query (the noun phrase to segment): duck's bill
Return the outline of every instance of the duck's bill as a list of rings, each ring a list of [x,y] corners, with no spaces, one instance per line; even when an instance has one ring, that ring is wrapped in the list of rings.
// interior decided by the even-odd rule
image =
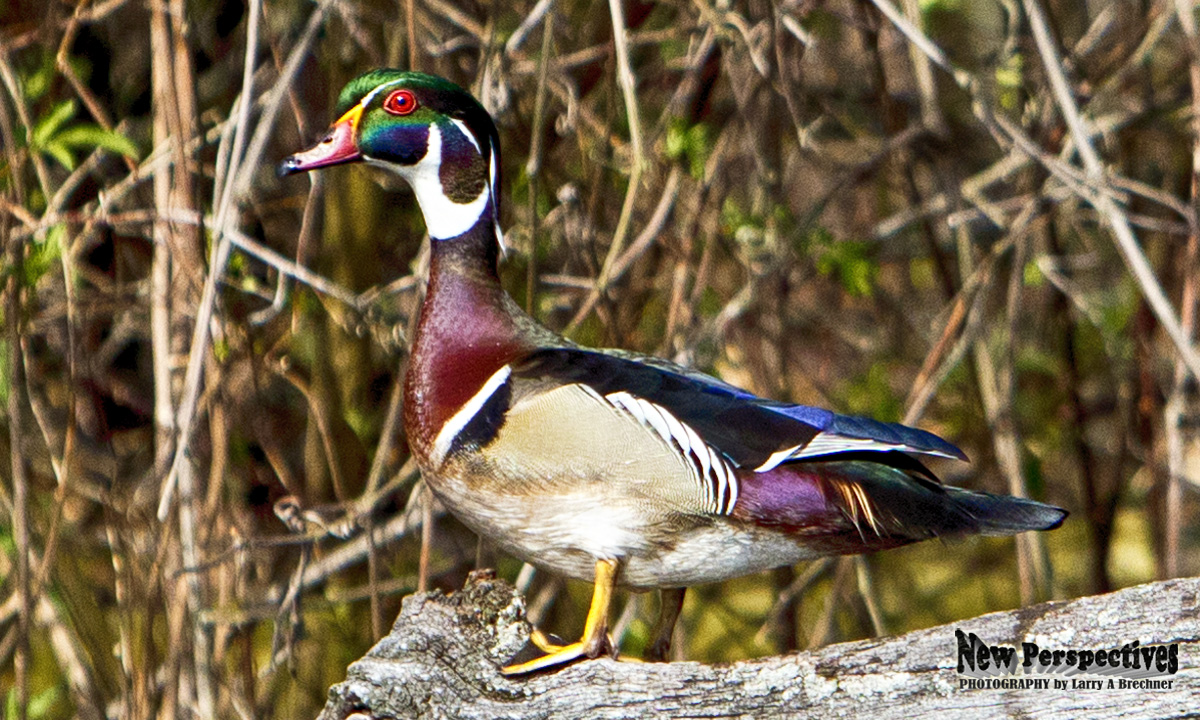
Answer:
[[[355,132],[359,114],[352,110],[332,125],[324,139],[312,148],[292,155],[284,159],[276,169],[279,177],[310,170],[362,160],[362,156],[355,144]]]

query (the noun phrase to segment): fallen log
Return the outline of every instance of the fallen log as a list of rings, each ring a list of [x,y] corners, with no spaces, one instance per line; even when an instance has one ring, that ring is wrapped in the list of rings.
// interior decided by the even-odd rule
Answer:
[[[1200,578],[1151,583],[1103,595],[995,613],[899,636],[835,644],[812,651],[719,665],[685,662],[647,664],[602,658],[527,677],[504,678],[498,670],[526,645],[529,634],[523,599],[509,584],[478,572],[462,591],[409,596],[391,632],[348,669],[347,680],[333,687],[320,720],[343,720],[357,713],[374,718],[461,718],[466,719],[743,717],[747,718],[858,717],[874,720],[953,717],[1094,718],[1160,718],[1193,716],[1200,711]],[[1025,641],[1043,649],[1112,650],[1137,640],[1141,646],[1177,644],[1177,672],[1156,677],[1152,686],[1096,668],[1074,674],[996,674],[960,672],[960,638],[969,645],[971,632],[984,644],[1014,648],[1020,662]]]

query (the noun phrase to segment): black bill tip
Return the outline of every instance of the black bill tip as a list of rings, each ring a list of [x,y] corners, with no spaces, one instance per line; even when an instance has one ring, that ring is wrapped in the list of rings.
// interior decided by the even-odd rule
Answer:
[[[281,179],[290,175],[301,171],[300,162],[295,155],[286,158],[277,165],[276,170],[277,177]]]

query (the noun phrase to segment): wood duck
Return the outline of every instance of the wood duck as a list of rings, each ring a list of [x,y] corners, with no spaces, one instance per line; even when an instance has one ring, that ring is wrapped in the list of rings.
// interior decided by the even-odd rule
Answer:
[[[649,655],[663,656],[687,586],[715,582],[821,556],[870,552],[939,536],[971,534],[1004,535],[1058,527],[1066,511],[1037,502],[943,486],[917,457],[967,458],[955,445],[920,429],[765,399],[684,366],[636,353],[580,347],[532,320],[503,290],[498,277],[500,152],[497,131],[488,113],[468,92],[444,79],[421,73],[380,68],[350,81],[338,99],[336,120],[318,145],[284,159],[279,175],[362,161],[398,173],[415,191],[432,243],[428,288],[413,341],[405,388],[404,428],[425,480],[442,503],[466,525],[512,555],[546,570],[594,582],[594,596],[580,641],[557,646],[535,631],[533,638],[546,655],[504,668],[506,674],[527,673],[612,650],[606,631],[613,587],[664,590],[663,614]]]

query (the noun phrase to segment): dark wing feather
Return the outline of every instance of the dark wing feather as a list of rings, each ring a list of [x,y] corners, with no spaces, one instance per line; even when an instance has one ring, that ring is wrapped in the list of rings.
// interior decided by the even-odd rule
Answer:
[[[742,468],[767,469],[788,460],[821,458],[846,452],[875,451],[900,451],[966,459],[960,449],[931,433],[906,426],[838,414],[823,409],[768,400],[704,374],[656,358],[618,351],[601,351],[570,347],[541,348],[513,365],[514,377],[541,378],[585,385],[602,395],[624,391],[660,406],[694,429],[704,440]]]

